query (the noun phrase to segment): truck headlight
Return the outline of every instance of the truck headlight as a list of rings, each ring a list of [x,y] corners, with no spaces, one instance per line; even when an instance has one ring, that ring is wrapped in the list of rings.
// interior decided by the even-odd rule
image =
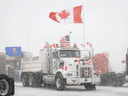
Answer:
[[[68,76],[72,76],[73,74],[72,73],[68,73]]]

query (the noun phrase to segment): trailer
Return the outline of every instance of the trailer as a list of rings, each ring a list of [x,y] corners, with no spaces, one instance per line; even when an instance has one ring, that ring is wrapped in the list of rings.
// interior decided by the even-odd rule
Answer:
[[[12,72],[11,69],[13,69],[9,66],[6,66],[6,55],[4,53],[0,53],[0,96],[7,96],[14,95],[15,92],[14,89],[15,91],[14,86],[14,79],[10,73]],[[6,68],[10,69],[10,72],[8,72],[7,73]]]
[[[66,47],[59,46],[57,43],[56,46],[53,48],[49,48],[49,44],[47,41],[46,44],[47,48],[41,51],[39,55],[39,56],[23,59],[21,61],[21,80],[24,87],[26,87],[41,86],[42,84],[45,86],[49,85],[52,86],[58,90],[64,90],[66,86],[70,86],[79,85],[84,86],[86,90],[92,90],[96,89],[95,86],[100,83],[100,74],[96,73],[94,69],[93,63],[90,56],[89,59],[85,59],[85,57],[81,57],[81,51],[76,45],[75,43],[73,47],[70,46]]]

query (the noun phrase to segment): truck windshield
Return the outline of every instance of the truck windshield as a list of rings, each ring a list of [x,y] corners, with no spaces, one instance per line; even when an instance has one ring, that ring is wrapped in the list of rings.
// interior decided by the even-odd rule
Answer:
[[[78,50],[60,50],[59,54],[60,56],[60,58],[70,58],[68,57],[75,58],[77,55],[77,59],[78,58],[82,57],[80,55],[80,51]]]

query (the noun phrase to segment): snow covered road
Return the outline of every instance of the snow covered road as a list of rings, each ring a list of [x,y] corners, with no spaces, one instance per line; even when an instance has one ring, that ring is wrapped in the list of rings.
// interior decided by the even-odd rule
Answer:
[[[122,87],[118,87],[104,86],[96,86],[96,89],[98,90],[89,91],[85,90],[84,86],[67,86],[65,90],[63,91],[58,91],[52,88],[45,87],[41,86],[43,87],[24,87],[23,88],[22,83],[15,83],[15,96],[128,96],[128,83],[124,84]]]

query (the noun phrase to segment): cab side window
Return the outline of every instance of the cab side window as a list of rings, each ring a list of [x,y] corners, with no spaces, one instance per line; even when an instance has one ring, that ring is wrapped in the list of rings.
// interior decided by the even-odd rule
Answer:
[[[53,52],[53,58],[57,57],[55,56],[55,52]]]
[[[56,52],[53,52],[53,58],[59,59],[57,58],[59,58],[57,50]]]

